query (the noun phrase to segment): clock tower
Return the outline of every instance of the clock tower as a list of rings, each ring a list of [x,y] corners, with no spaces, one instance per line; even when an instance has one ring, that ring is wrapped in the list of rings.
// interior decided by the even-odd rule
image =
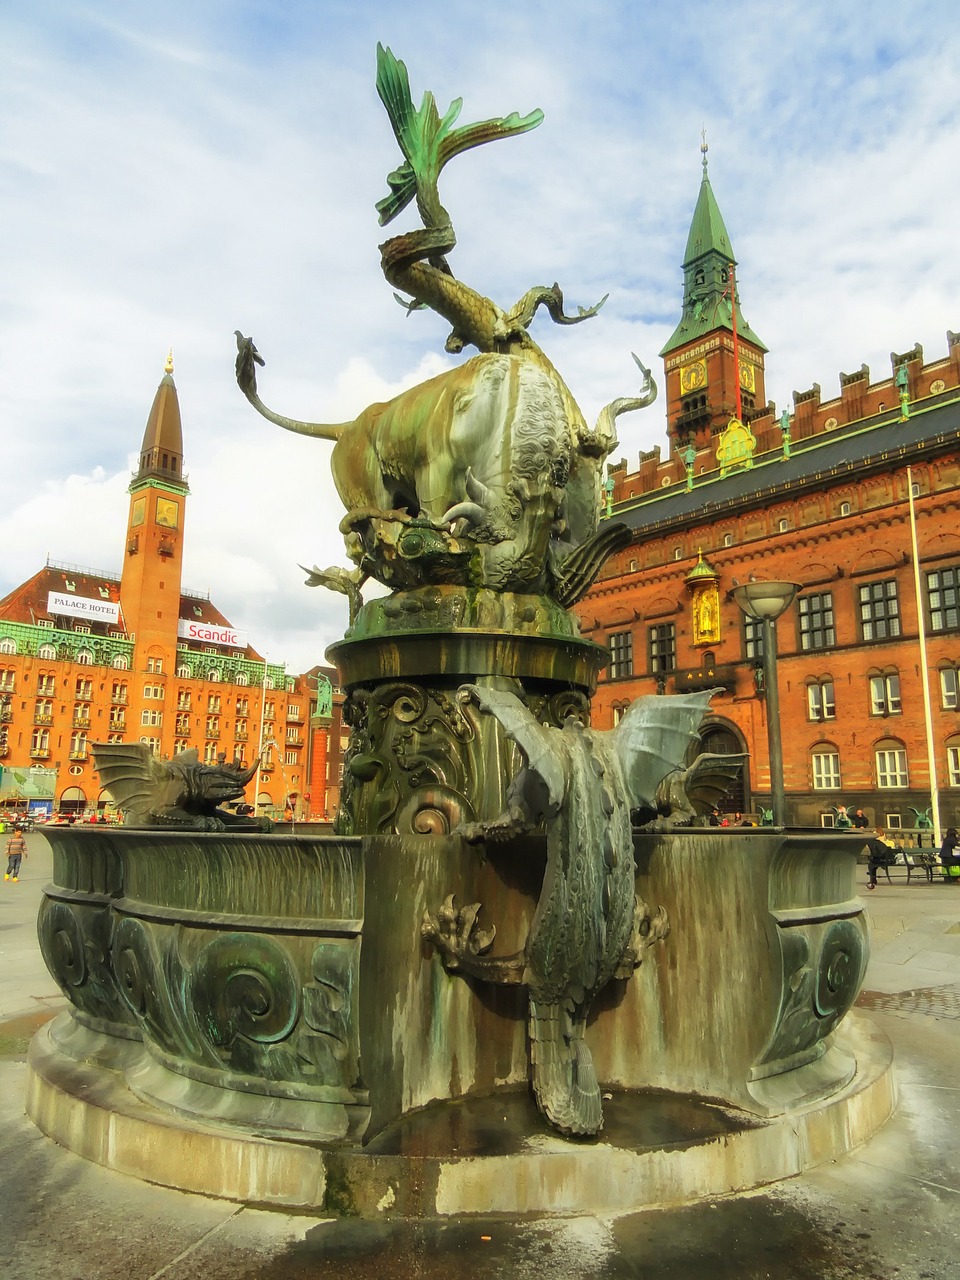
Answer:
[[[679,324],[663,349],[669,440],[674,455],[692,446],[696,451],[716,449],[716,438],[737,416],[745,423],[765,409],[764,358],[767,349],[743,318],[736,284],[735,261],[726,229],[712,190],[707,169],[707,144],[701,145],[703,175],[683,261],[684,282],[683,309]]]
[[[182,429],[171,351],[148,418],[140,451],[139,466],[129,486],[130,500],[120,594],[124,624],[128,633],[136,637],[135,664],[137,671],[158,674],[172,673],[175,668],[181,585],[185,504],[189,489],[183,472]]]

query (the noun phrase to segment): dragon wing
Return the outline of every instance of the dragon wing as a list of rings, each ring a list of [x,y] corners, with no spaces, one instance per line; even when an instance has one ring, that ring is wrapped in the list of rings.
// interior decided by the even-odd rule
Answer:
[[[699,740],[698,729],[715,690],[706,690],[688,694],[643,696],[632,702],[618,725],[610,732],[610,739],[622,764],[632,808],[656,808],[656,793],[658,785],[666,775],[685,766],[685,757],[691,744]]]
[[[109,791],[116,805],[125,813],[148,809],[157,794],[159,780],[154,757],[149,747],[143,744],[119,743],[96,743],[92,746],[95,764],[104,788]]]
[[[524,755],[527,768],[541,777],[548,790],[551,805],[559,807],[565,795],[566,785],[562,758],[553,737],[558,731],[541,724],[520,699],[512,693],[483,686],[469,684],[461,687],[475,699],[483,712],[491,714],[498,720],[507,736],[516,743]]]
[[[683,789],[693,808],[699,813],[705,813],[719,806],[737,780],[744,762],[750,757],[746,754],[726,754],[700,753],[683,776]]]

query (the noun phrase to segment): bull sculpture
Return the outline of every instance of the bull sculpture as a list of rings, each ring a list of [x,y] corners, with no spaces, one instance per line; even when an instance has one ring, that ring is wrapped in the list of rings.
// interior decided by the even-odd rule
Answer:
[[[250,338],[237,331],[237,380],[248,400],[267,420],[298,434],[334,441],[331,470],[347,514],[340,524],[359,582],[369,575],[396,589],[439,580],[503,591],[548,592],[566,607],[586,591],[607,554],[625,543],[626,530],[609,524],[598,534],[604,461],[617,446],[616,416],[652,403],[657,391],[649,371],[634,357],[645,377],[639,395],[614,401],[602,411],[592,432],[554,365],[529,335],[528,328],[540,305],[560,324],[577,324],[595,315],[604,301],[568,317],[558,285],[534,287],[508,313],[453,276],[446,258],[457,243],[450,218],[438,199],[437,181],[442,165],[461,150],[535,127],[543,116],[537,112],[455,129],[459,100],[441,120],[429,92],[418,111],[413,108],[405,66],[379,47],[377,86],[407,160],[390,177],[391,194],[379,203],[381,225],[391,220],[415,197],[425,228],[392,238],[381,246],[381,264],[387,281],[413,299],[400,299],[409,311],[429,307],[452,322],[446,350],[455,353],[472,344],[481,354],[385,403],[368,406],[354,421],[336,424],[299,421],[273,412],[259,399],[255,365],[265,363]]]

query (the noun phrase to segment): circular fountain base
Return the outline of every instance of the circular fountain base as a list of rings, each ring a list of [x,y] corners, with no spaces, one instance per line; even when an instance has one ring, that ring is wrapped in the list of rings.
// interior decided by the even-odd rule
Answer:
[[[571,1143],[545,1130],[527,1091],[516,1090],[428,1106],[383,1129],[367,1147],[315,1145],[265,1137],[186,1119],[143,1103],[126,1087],[125,1076],[143,1049],[131,1041],[125,1063],[79,1063],[58,1048],[50,1027],[42,1029],[31,1045],[27,1111],[38,1127],[64,1147],[105,1167],[178,1190],[274,1208],[368,1217],[436,1217],[474,1215],[615,1213],[672,1206],[745,1190],[786,1178],[851,1151],[868,1139],[890,1116],[897,1100],[890,1044],[862,1013],[846,1018],[837,1039],[858,1064],[851,1082],[827,1100],[767,1120],[686,1095],[653,1091],[612,1093],[605,1102],[606,1128],[596,1141]]]

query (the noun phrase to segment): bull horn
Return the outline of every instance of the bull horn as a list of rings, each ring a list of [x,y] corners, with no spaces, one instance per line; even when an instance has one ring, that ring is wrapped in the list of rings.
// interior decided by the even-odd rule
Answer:
[[[488,513],[483,507],[473,502],[461,502],[450,508],[444,513],[440,520],[440,525],[447,526],[460,519],[466,520],[470,525],[477,526],[487,518]]]
[[[488,488],[474,476],[472,469],[468,466],[465,476],[465,486],[468,497],[487,511],[491,511],[495,504],[493,496]]]

